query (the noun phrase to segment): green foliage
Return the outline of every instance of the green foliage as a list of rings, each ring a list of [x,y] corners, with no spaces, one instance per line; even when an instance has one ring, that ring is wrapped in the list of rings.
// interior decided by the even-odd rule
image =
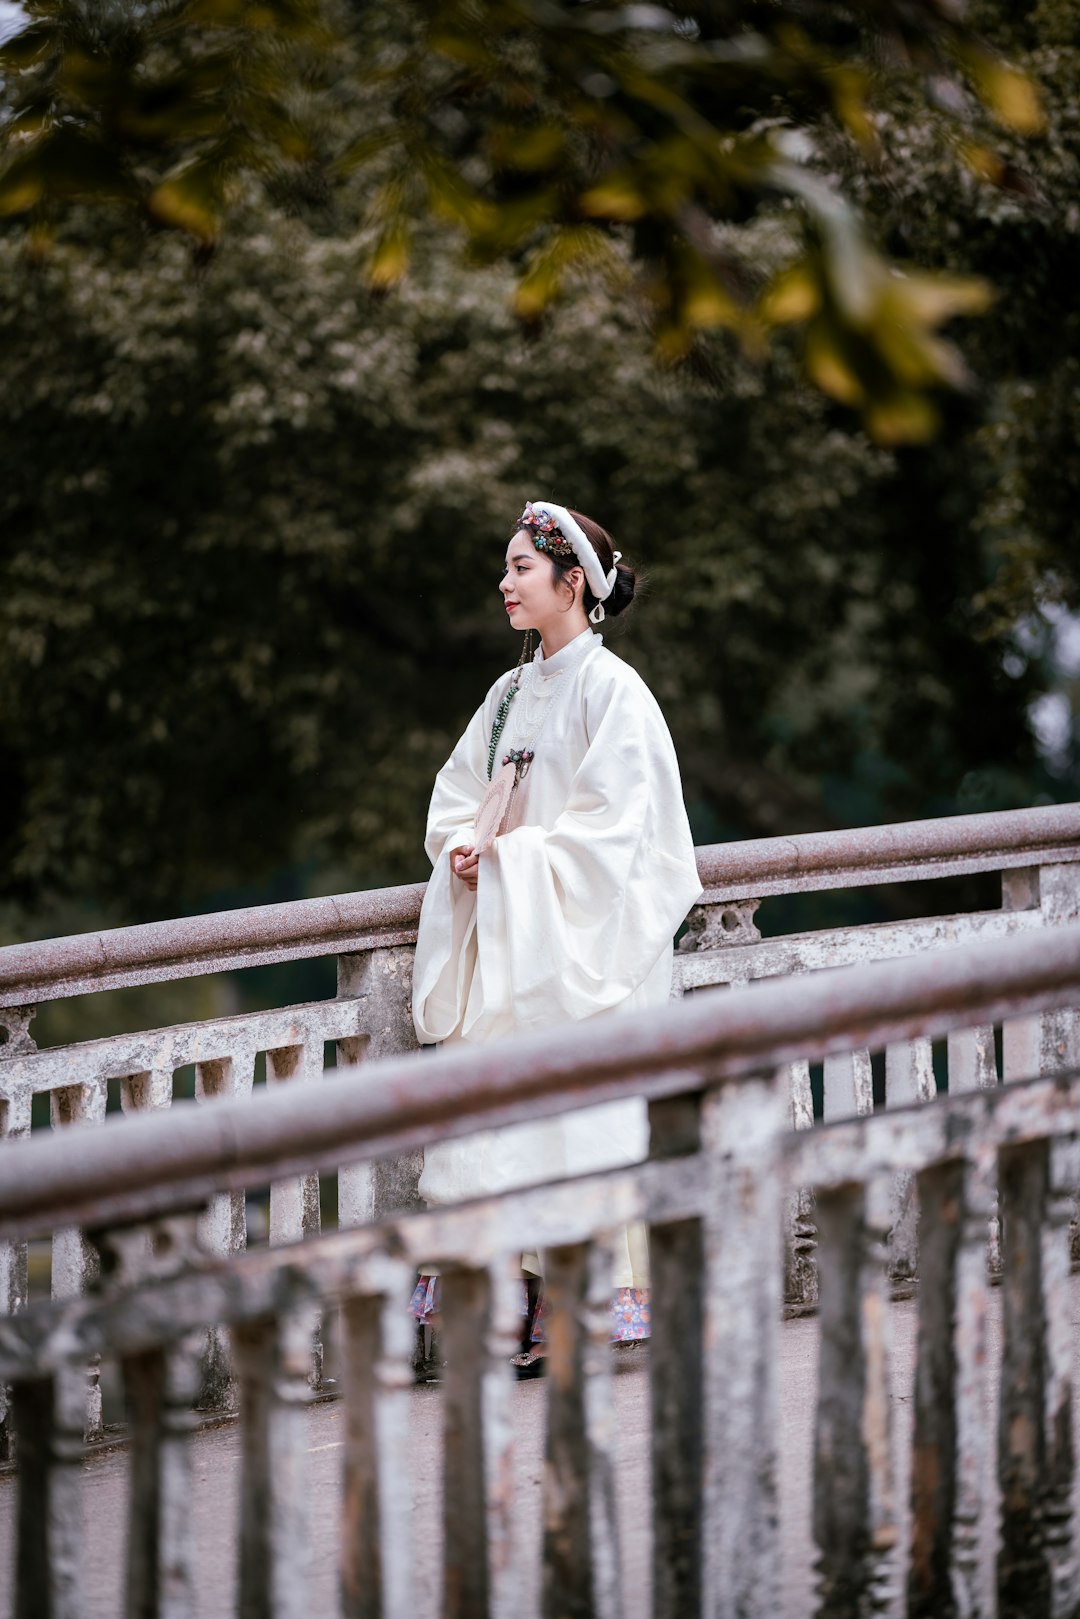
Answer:
[[[963,347],[981,388],[981,410],[957,448],[956,475],[970,480],[977,499],[972,519],[988,552],[988,576],[978,604],[999,631],[1050,602],[1080,609],[1080,555],[1074,539],[1074,514],[1080,507],[1080,322],[1074,289],[1080,243],[1080,12],[1078,0],[1044,0],[1040,4],[982,5],[974,20],[1042,87],[1045,129],[1036,149],[1014,137],[1003,137],[992,151],[977,148],[944,117],[929,118],[920,99],[895,93],[878,125],[883,161],[873,174],[848,162],[844,185],[894,254],[975,274],[996,289],[993,316],[966,329]],[[834,142],[833,155],[842,164],[845,158]]]
[[[185,230],[206,250],[219,239],[231,202],[255,180],[280,203],[332,205],[374,226],[365,269],[370,287],[384,291],[399,284],[429,220],[452,225],[478,263],[511,262],[520,319],[537,321],[584,267],[632,286],[663,358],[685,359],[702,332],[731,331],[752,351],[781,323],[806,323],[806,373],[826,394],[860,411],[871,434],[886,444],[924,440],[937,428],[936,394],[968,383],[958,351],[938,331],[951,316],[986,308],[986,286],[961,276],[908,275],[876,251],[809,130],[835,128],[863,167],[879,155],[874,109],[884,89],[875,62],[893,61],[884,88],[904,77],[978,132],[987,114],[1023,136],[1039,133],[1043,115],[1031,80],[981,42],[956,8],[927,0],[878,0],[839,7],[773,5],[765,0],[667,9],[608,0],[401,0],[318,11],[315,0],[114,0],[104,8],[77,0],[33,0],[28,27],[1,51],[8,74],[0,215],[33,217],[36,255],[71,201],[137,204],[156,224]],[[779,197],[791,203],[790,259],[779,285],[763,286],[760,268],[723,229],[767,213]],[[984,170],[996,160],[985,142],[977,147]]]
[[[577,244],[559,270],[560,299],[536,322],[517,313],[542,238],[471,268],[393,180],[398,121],[355,160],[356,170],[289,219],[260,182],[236,180],[229,235],[195,268],[180,232],[132,233],[121,215],[73,203],[43,252],[41,212],[0,236],[0,421],[8,471],[0,492],[0,899],[26,913],[91,896],[122,920],[255,897],[235,892],[288,866],[310,887],[337,888],[422,877],[422,821],[431,777],[491,679],[517,656],[495,596],[504,542],[526,496],[553,495],[596,515],[653,581],[618,649],[642,668],[672,721],[700,840],[1014,805],[1076,792],[1075,778],[1039,763],[1026,715],[1045,678],[1026,617],[1042,601],[1079,602],[1072,518],[1077,507],[1075,254],[1080,188],[1080,62],[1075,3],[1010,8],[994,42],[1045,87],[1047,127],[1037,166],[1019,135],[986,144],[906,81],[877,92],[875,168],[832,121],[816,124],[803,180],[828,175],[897,260],[943,266],[942,284],[867,267],[843,204],[831,243],[804,238],[801,205],[781,194],[743,221],[709,225],[715,263],[753,268],[727,292],[776,332],[767,350],[745,329],[698,330],[680,368],[654,364],[658,304],[643,321],[642,267],[659,261],[630,224],[561,223],[545,242]],[[938,439],[921,449],[852,431],[849,409],[805,384],[799,332],[832,323],[818,366],[840,355],[868,413],[889,409],[871,344],[857,339],[845,313],[865,301],[919,399],[922,350],[973,274],[997,288],[994,308],[964,330],[962,363],[979,389],[948,404]],[[537,116],[518,157],[528,199],[571,122]],[[409,228],[410,273],[388,298],[371,283],[395,208]],[[339,127],[313,69],[311,141],[325,156]],[[333,88],[350,116],[375,105],[351,70]],[[483,191],[487,146],[468,139],[460,170]],[[391,95],[398,52],[369,39]],[[903,300],[925,304],[922,331],[903,314]],[[374,7],[364,26],[391,28],[389,13]]]
[[[523,334],[510,309],[512,278],[502,269],[463,271],[422,244],[413,276],[390,302],[371,297],[359,275],[366,244],[317,236],[302,225],[249,221],[199,277],[172,236],[125,261],[122,244],[63,246],[31,268],[13,238],[0,245],[6,286],[0,416],[11,471],[0,493],[0,733],[6,783],[1,834],[7,898],[32,907],[53,895],[90,894],[130,919],[170,911],[298,861],[331,888],[422,877],[422,826],[430,779],[489,682],[517,656],[496,599],[503,547],[525,496],[551,493],[599,516],[654,582],[619,650],[641,666],[672,720],[700,837],[764,832],[1027,801],[1037,780],[1024,714],[1035,672],[1005,677],[998,644],[979,642],[970,599],[985,581],[969,482],[956,483],[955,435],[933,452],[888,452],[842,430],[835,407],[798,383],[796,358],[781,347],[766,371],[717,346],[709,376],[658,371],[636,316],[586,286],[568,294],[538,341]],[[783,224],[770,225],[754,248],[764,262],[787,251]]]

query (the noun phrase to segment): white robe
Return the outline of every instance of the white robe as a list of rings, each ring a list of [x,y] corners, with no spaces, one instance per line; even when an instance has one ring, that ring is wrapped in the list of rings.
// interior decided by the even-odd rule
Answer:
[[[663,1003],[670,994],[673,936],[701,891],[674,749],[660,709],[642,679],[589,629],[547,660],[541,656],[526,668],[496,752],[495,769],[511,748],[532,748],[536,755],[514,798],[512,824],[481,857],[475,894],[450,871],[451,852],[474,841],[474,816],[488,785],[487,754],[497,709],[512,677],[500,676],[435,781],[425,844],[434,868],[422,908],[414,968],[413,1015],[420,1043],[487,1042],[507,1034]],[[430,1202],[441,1203],[641,1160],[648,1148],[645,1103],[635,1099],[593,1107],[556,1119],[491,1131],[429,1148],[419,1190]]]

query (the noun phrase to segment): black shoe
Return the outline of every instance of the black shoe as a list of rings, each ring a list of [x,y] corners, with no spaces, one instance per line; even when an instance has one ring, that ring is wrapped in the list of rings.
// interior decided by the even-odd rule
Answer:
[[[515,1357],[511,1362],[516,1380],[521,1381],[542,1378],[546,1373],[546,1362],[545,1357],[534,1352],[528,1352]]]

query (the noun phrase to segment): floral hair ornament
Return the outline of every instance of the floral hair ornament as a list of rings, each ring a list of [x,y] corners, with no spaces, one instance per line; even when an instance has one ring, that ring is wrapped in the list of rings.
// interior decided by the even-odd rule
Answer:
[[[598,625],[605,617],[604,601],[610,596],[617,576],[617,564],[622,557],[622,552],[614,551],[614,566],[605,574],[596,551],[581,527],[566,508],[548,501],[527,502],[519,524],[532,532],[531,537],[536,548],[562,562],[574,555],[582,568],[590,590],[596,599],[596,604],[589,615],[590,622]]]

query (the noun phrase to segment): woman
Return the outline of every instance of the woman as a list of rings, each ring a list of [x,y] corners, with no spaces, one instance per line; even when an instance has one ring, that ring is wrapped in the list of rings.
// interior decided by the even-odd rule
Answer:
[[[638,674],[605,648],[590,626],[626,610],[634,597],[635,575],[597,522],[563,507],[540,501],[528,503],[508,547],[500,590],[511,627],[540,635],[540,650],[528,664],[529,634],[517,669],[499,678],[436,779],[429,812],[426,847],[434,867],[421,914],[414,973],[414,1022],[420,1044],[489,1041],[509,1034],[663,1003],[670,994],[673,936],[701,891],[674,750],[662,713]],[[433,1204],[639,1161],[648,1150],[645,1103],[634,1099],[429,1148],[419,1191]],[[614,1279],[613,1337],[622,1340],[648,1336],[647,1250],[641,1229],[627,1231]],[[526,1255],[529,1305],[522,1359],[530,1361],[540,1265],[536,1256]],[[413,1314],[426,1323],[437,1306],[437,1284],[425,1276],[414,1294]],[[501,770],[504,792],[493,811],[488,789]]]

